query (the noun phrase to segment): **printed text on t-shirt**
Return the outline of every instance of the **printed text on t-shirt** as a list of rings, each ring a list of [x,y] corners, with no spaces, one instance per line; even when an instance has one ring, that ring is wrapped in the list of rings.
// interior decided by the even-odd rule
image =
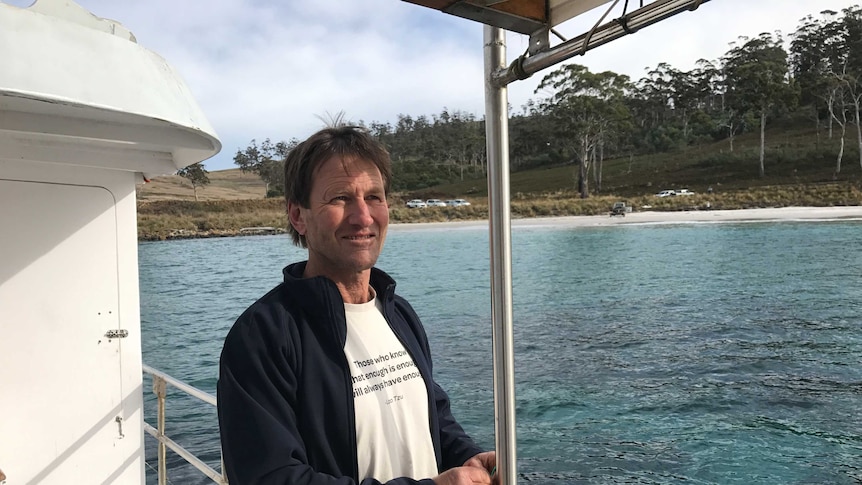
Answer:
[[[421,376],[410,356],[405,350],[399,350],[364,359],[351,361],[354,367],[352,380],[353,384],[354,398],[371,394]],[[386,401],[387,404],[401,399],[401,396],[394,396]]]

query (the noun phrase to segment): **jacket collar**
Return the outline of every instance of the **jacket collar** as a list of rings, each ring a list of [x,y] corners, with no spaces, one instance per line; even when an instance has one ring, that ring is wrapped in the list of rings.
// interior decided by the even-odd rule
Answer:
[[[342,349],[346,340],[346,323],[343,299],[337,287],[333,281],[323,276],[308,278],[302,277],[307,261],[291,264],[283,269],[284,280],[283,289],[307,314],[313,315],[318,322],[329,322],[329,324],[315,325],[317,331],[328,333],[332,336],[333,342],[337,342]],[[390,313],[394,298],[395,282],[387,273],[372,267],[370,283],[377,293],[377,297],[382,303],[384,307],[384,316]]]
[[[306,297],[306,301],[310,298],[317,300],[324,294],[334,291],[339,302],[343,303],[334,282],[323,276],[318,276],[310,278],[303,278],[303,274],[308,261],[292,263],[283,269],[284,283],[291,291],[295,291]],[[375,267],[371,269],[370,283],[379,298],[387,298],[394,293],[396,282],[385,272]]]

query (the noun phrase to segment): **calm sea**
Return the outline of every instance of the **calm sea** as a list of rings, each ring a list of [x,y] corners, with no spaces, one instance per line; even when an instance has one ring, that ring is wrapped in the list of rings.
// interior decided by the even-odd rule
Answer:
[[[643,225],[592,228],[514,227],[513,254],[519,481],[539,484],[674,483],[711,484],[861,484],[862,475],[862,222],[784,222],[776,223]],[[139,248],[144,362],[214,394],[221,343],[235,318],[251,303],[280,281],[282,266],[305,257],[284,235],[142,243]],[[399,292],[410,300],[426,325],[435,359],[435,377],[451,395],[455,416],[483,447],[493,448],[492,362],[487,228],[421,229],[391,229],[379,266],[397,279]],[[215,409],[169,390],[167,434],[216,466],[219,458]],[[210,483],[169,451],[171,483]],[[146,420],[154,424],[155,400],[147,394]],[[156,448],[148,437],[147,462],[155,468]]]

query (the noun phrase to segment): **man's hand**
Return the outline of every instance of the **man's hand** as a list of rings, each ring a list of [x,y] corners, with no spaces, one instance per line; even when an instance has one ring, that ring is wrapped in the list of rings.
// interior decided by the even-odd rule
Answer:
[[[489,472],[480,467],[470,466],[464,466],[450,469],[433,478],[435,485],[491,485],[492,481]]]
[[[494,451],[479,453],[468,460],[462,465],[465,467],[471,467],[482,468],[488,473],[492,475],[496,467],[496,455]]]

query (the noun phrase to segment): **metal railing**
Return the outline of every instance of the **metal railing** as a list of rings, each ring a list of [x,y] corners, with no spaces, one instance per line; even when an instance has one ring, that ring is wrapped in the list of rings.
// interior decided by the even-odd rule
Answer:
[[[168,485],[167,475],[166,450],[169,448],[216,483],[220,485],[228,485],[228,480],[224,473],[224,464],[222,459],[221,466],[222,473],[217,471],[198,458],[192,453],[165,435],[165,404],[168,384],[182,391],[187,394],[213,406],[217,405],[216,397],[208,393],[189,385],[147,365],[143,365],[143,372],[152,376],[153,380],[153,391],[158,400],[157,423],[157,429],[144,421],[144,429],[158,441],[158,485]]]

